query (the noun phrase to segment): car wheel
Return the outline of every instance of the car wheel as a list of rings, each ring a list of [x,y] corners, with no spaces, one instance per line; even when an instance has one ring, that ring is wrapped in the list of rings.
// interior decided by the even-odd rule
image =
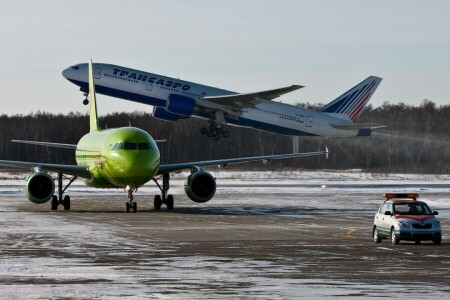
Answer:
[[[391,241],[393,245],[397,245],[399,244],[399,240],[395,232],[395,230],[393,227],[391,230]]]
[[[441,243],[441,238],[437,238],[439,239],[434,239],[433,242],[435,245],[440,245]]]
[[[376,227],[374,227],[373,232],[373,239],[375,243],[381,243],[381,238],[378,233],[378,231]]]

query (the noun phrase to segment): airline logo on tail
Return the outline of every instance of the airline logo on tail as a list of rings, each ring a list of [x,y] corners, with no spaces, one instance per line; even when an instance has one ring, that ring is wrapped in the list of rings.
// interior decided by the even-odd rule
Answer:
[[[366,105],[370,99],[372,95],[382,80],[380,77],[371,76],[342,95],[324,107],[320,112],[333,113],[344,114],[348,116],[352,121],[356,121],[360,115],[363,109]]]

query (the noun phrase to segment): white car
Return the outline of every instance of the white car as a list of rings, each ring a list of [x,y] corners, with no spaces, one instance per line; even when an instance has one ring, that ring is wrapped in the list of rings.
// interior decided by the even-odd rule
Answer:
[[[384,196],[386,199],[379,209],[374,218],[373,235],[373,239],[375,243],[380,243],[382,239],[390,239],[393,245],[399,244],[400,240],[415,241],[417,245],[424,240],[430,240],[436,245],[440,245],[442,235],[440,222],[434,217],[439,213],[436,211],[432,211],[425,202],[417,201],[419,194],[385,194]]]

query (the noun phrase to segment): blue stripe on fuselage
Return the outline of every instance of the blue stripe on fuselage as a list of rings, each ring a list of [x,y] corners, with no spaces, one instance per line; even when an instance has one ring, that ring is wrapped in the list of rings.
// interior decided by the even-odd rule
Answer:
[[[241,117],[237,119],[225,118],[226,122],[237,126],[252,127],[263,130],[285,135],[306,136],[319,136],[317,135],[272,124]],[[113,97],[120,98],[149,105],[164,107],[166,106],[166,101],[162,99],[124,91],[111,88],[96,84],[96,92],[105,95]],[[88,92],[88,84],[84,82],[73,80],[69,80],[80,88],[84,92]],[[199,113],[195,116],[210,120],[213,119],[212,115],[208,113]]]

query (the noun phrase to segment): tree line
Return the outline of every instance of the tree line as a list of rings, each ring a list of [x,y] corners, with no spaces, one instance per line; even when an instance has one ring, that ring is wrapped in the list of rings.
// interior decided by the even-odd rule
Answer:
[[[449,173],[450,165],[449,139],[450,135],[450,105],[438,106],[431,101],[425,100],[418,106],[413,106],[402,103],[396,104],[385,103],[379,107],[368,106],[363,112],[358,122],[386,124],[386,128],[380,129],[371,137],[338,138],[302,137],[298,139],[300,152],[324,150],[326,145],[330,151],[329,160],[322,157],[314,157],[274,161],[268,165],[257,163],[235,166],[253,169],[277,169],[294,168],[317,169],[351,169],[355,168],[375,172]],[[225,125],[231,136],[216,141],[200,133],[201,127],[207,127],[207,121],[191,117],[174,123],[156,119],[146,112],[136,112],[131,114],[115,113],[100,117],[100,125],[103,129],[127,126],[139,127],[147,131],[156,139],[168,139],[165,143],[159,144],[162,163],[173,163],[214,159],[288,153],[292,152],[294,139],[290,136],[286,136],[253,129],[230,126]],[[39,112],[27,115],[0,115],[0,160],[18,160],[50,163],[75,164],[74,150],[12,143],[11,140],[16,139],[76,144],[81,137],[89,131],[89,115],[79,113],[55,114],[44,112]],[[310,108],[320,108],[321,104],[307,104],[301,105]]]

